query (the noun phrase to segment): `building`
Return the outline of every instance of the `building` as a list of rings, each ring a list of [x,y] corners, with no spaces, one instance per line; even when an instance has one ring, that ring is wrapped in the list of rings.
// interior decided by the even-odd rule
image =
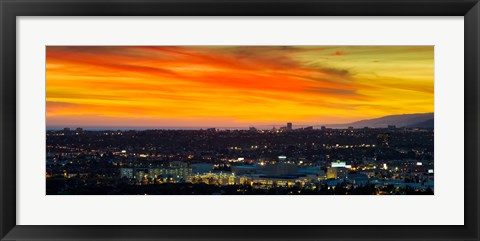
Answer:
[[[336,179],[337,175],[336,176],[337,172],[336,174],[336,168],[328,167],[327,168],[326,178],[329,179]]]
[[[218,185],[223,186],[241,184],[246,184],[248,181],[248,179],[244,177],[236,177],[234,174],[230,173],[206,173],[208,174],[204,174],[190,175],[185,178],[185,181],[191,183],[202,183],[210,185]]]
[[[231,170],[233,174],[240,176],[242,175],[255,174],[261,173],[263,171],[264,167],[260,165],[254,164],[256,165],[251,165],[235,166],[231,166]]]
[[[71,135],[72,133],[70,128],[64,128],[63,130],[63,134],[66,135]]]
[[[343,167],[327,167],[327,173],[326,175],[327,179],[343,179],[347,178],[347,169]]]
[[[213,168],[213,164],[207,163],[194,163],[196,164],[191,164],[192,169],[193,173],[198,174],[202,174],[211,172]]]
[[[301,181],[295,179],[295,178],[280,176],[267,176],[263,177],[252,180],[252,184],[253,188],[258,189],[269,189],[277,187],[293,187],[296,183]]]
[[[290,164],[282,162],[278,162],[278,163],[271,165],[267,165],[265,168],[266,173],[267,173],[270,175],[278,176],[291,175],[297,172],[298,168],[298,166],[294,164]]]
[[[81,127],[77,128],[76,129],[76,134],[78,135],[79,134],[83,134],[83,128],[79,128]]]
[[[156,178],[160,176],[170,176],[174,178],[184,178],[184,177],[192,174],[193,172],[192,168],[186,167],[176,167],[174,168],[148,168],[147,178]]]
[[[134,178],[134,173],[133,168],[120,168],[120,177],[123,178],[130,178],[128,179]]]
[[[286,130],[289,131],[293,130],[292,122],[291,124],[290,122],[288,123],[287,124]]]
[[[366,174],[362,173],[358,173],[354,174],[348,175],[348,177],[347,181],[352,184],[356,187],[360,186],[364,186],[368,183],[369,179],[369,178]]]
[[[123,178],[136,179],[140,181],[144,179],[153,179],[158,178],[161,176],[167,176],[171,177],[175,179],[180,179],[192,174],[194,170],[190,167],[168,167],[166,168],[120,168],[120,177]]]
[[[338,167],[345,168],[346,166],[346,162],[342,162],[338,160],[336,161],[331,163],[331,167]]]

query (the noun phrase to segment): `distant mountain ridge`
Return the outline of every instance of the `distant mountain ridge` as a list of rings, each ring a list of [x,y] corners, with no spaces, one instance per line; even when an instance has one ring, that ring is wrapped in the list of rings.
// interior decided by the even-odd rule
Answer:
[[[414,128],[434,128],[434,120],[433,118],[423,122],[417,123],[410,125],[409,125],[405,127]]]
[[[385,128],[390,125],[394,125],[397,127],[422,128],[434,128],[434,113],[419,113],[415,114],[409,114],[391,115],[378,118],[363,120],[345,124],[336,124],[326,125],[327,127],[336,128],[345,128],[349,127],[360,128],[366,127],[373,128]]]

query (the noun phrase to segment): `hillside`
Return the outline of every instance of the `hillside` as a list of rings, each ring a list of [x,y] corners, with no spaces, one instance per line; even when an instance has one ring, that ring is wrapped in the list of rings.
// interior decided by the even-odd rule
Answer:
[[[363,120],[345,124],[338,124],[326,125],[327,127],[334,128],[345,128],[349,127],[360,128],[366,127],[375,128],[385,128],[390,125],[394,125],[397,127],[425,128],[433,128],[434,124],[434,113],[420,113],[418,114],[411,114],[391,115],[378,118]]]

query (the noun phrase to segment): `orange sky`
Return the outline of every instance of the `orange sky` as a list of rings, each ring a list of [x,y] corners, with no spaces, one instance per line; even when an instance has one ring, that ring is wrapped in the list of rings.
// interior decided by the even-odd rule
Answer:
[[[394,114],[434,112],[434,69],[433,46],[400,46],[396,47],[378,46],[258,46],[188,46],[178,47],[114,46],[72,47],[49,46],[46,50],[46,75],[47,127],[136,127],[157,128],[180,127],[242,127],[255,126],[259,128],[292,122],[296,125],[318,125],[328,123],[342,123]]]

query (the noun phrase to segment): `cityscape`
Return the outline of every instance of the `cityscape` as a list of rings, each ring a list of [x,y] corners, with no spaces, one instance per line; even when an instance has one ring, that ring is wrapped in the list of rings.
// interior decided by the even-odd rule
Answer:
[[[47,46],[46,149],[46,195],[434,195],[433,46],[166,46]]]
[[[88,131],[81,128],[47,131],[47,194],[247,194],[335,194],[339,195],[354,194],[366,195],[383,194],[433,194],[433,152],[433,129],[388,127],[384,128],[336,129],[307,127],[294,129],[291,122],[283,127],[264,131],[252,127],[247,130],[221,130],[214,128],[202,130],[132,130]]]

